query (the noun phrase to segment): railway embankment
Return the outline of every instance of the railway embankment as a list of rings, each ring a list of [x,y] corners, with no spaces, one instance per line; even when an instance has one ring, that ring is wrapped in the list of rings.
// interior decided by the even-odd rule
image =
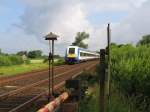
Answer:
[[[0,66],[0,79],[4,77],[10,77],[16,75],[20,75],[30,72],[35,72],[43,70],[48,69],[48,63],[46,59],[43,63],[43,59],[39,59],[37,60],[31,60],[31,62],[29,63],[25,63],[18,65],[2,66]],[[57,59],[59,60],[54,61],[54,65],[56,66],[63,65],[64,63],[64,61],[62,60]]]
[[[46,71],[41,71],[27,74],[21,75],[16,76],[4,79],[1,79],[0,86],[0,102],[1,100],[0,107],[0,112],[11,111],[11,112],[26,111],[27,108],[29,112],[30,110],[29,106],[39,105],[35,107],[41,108],[40,107],[43,103],[40,106],[40,100],[46,102],[47,102],[48,88],[48,70],[44,70]],[[78,75],[85,69],[90,69],[90,68],[95,66],[97,63],[96,61],[89,61],[91,62],[80,63],[82,64],[69,65],[65,65],[59,66],[54,68],[55,73],[54,80],[55,80],[54,84],[54,88],[57,89],[62,88],[65,82],[65,80],[69,79]]]

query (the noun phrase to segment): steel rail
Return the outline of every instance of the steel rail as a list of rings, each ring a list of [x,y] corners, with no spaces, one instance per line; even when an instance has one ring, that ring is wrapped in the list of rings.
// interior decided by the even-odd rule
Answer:
[[[29,106],[33,104],[34,102],[35,101],[42,97],[44,95],[48,93],[48,91],[41,93],[31,99],[20,105],[16,107],[9,111],[10,112],[17,112],[24,109],[25,108],[27,107],[25,106]],[[56,90],[63,86],[65,83],[65,81],[63,81],[58,84],[54,86],[54,90]],[[71,78],[74,78],[81,74],[83,71],[80,72],[75,74],[76,75],[71,76]],[[86,68],[88,70],[96,65],[97,64],[92,64],[91,66]]]
[[[43,92],[37,95],[31,99],[16,107],[9,111],[10,112],[17,112],[22,110],[28,106],[30,106],[33,102],[37,100],[49,92],[47,91],[45,92]],[[61,87],[61,86],[65,84],[65,81],[64,81],[60,83],[59,84],[54,86],[54,90],[56,90]]]
[[[3,78],[1,82],[0,80],[0,86],[2,86],[2,84],[7,83],[20,79],[26,78],[31,76],[35,76],[40,74],[44,72],[47,72],[49,70],[45,70],[41,71],[38,71],[31,74],[33,75],[21,75],[17,77],[14,77],[9,79],[9,78],[4,80]],[[65,68],[64,65],[56,68],[55,69],[55,70]],[[30,73],[29,72],[29,74],[30,74]]]
[[[19,92],[26,90],[31,88],[42,84],[47,82],[48,80],[49,79],[46,79],[42,80],[38,82],[25,86],[18,89],[14,90],[11,91],[0,95],[0,99],[3,99],[9,96],[12,96],[18,93]],[[70,70],[57,75],[53,78],[55,78],[59,77],[70,72],[72,72],[80,68],[81,67],[76,67],[78,68],[72,69]],[[85,66],[85,65],[84,64],[84,66]]]

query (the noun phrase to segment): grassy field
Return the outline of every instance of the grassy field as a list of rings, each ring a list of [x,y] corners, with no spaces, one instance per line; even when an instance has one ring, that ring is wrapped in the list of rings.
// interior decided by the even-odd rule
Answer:
[[[14,75],[24,73],[30,72],[34,70],[41,70],[47,68],[48,68],[48,63],[43,63],[43,59],[32,59],[31,61],[30,59],[30,64],[13,65],[7,66],[0,66],[0,77]],[[55,60],[57,59],[54,60],[54,65],[60,65],[64,64],[64,61],[62,60],[57,60],[59,59]]]
[[[31,58],[30,63],[43,63],[44,59],[32,59]],[[60,59],[54,59],[54,61],[56,64],[59,60]]]
[[[29,72],[34,70],[38,70],[43,69],[48,67],[48,64],[44,63],[32,63],[30,64],[15,65],[11,66],[0,67],[0,77],[5,76],[16,75],[17,74]]]
[[[34,64],[37,63],[43,63],[44,59],[32,59],[31,58],[30,63]]]

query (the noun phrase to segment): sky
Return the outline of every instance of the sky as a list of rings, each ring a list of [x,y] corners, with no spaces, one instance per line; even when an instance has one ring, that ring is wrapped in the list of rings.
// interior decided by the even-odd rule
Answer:
[[[89,50],[95,51],[106,47],[107,31],[106,33],[107,24],[110,23],[111,29],[111,41],[120,44],[125,43],[129,43],[136,44],[140,40],[143,35],[150,34],[150,13],[149,15],[150,7],[150,0],[90,0],[1,0],[0,3],[0,48],[4,52],[11,53],[15,53],[22,50],[34,50],[41,49],[46,55],[48,52],[48,43],[44,40],[44,36],[48,34],[49,32],[53,32],[59,36],[58,40],[55,43],[55,48],[56,54],[65,55],[65,48],[73,42],[77,32],[81,32],[84,31],[90,34],[90,38],[84,42],[89,44]]]

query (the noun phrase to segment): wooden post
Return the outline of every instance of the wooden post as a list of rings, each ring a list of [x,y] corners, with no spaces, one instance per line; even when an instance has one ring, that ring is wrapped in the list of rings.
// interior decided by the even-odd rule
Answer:
[[[111,62],[110,57],[110,24],[108,24],[107,31],[107,37],[108,43],[107,41],[108,46],[107,50],[109,51],[107,51],[108,55],[108,86],[107,84],[108,88],[107,87],[108,91],[108,96],[110,96],[110,60]]]
[[[110,91],[111,87],[109,86],[111,86],[110,81],[111,83],[111,79],[110,68],[111,60],[110,55],[111,57],[110,52],[110,40],[111,42],[110,37],[110,30],[111,32],[110,28],[110,24],[108,24],[107,29],[107,39],[108,41],[107,42],[108,46],[107,44],[108,49],[107,47],[108,52],[107,50],[108,57],[108,61],[107,74],[108,78],[107,79],[107,92],[108,106],[108,112],[110,109],[110,105],[111,107],[110,100],[110,96],[111,92],[110,94],[111,90]]]
[[[48,59],[49,63],[49,75],[48,80],[49,78],[48,87],[49,85],[48,89],[49,87],[48,92],[48,102],[50,102],[51,90],[50,91],[51,85],[51,79],[50,81],[51,77],[51,65],[50,67],[51,63],[51,57],[52,59],[51,49],[51,43],[49,39],[49,55]]]
[[[100,75],[99,73],[100,77],[99,81],[100,87],[100,96],[99,94],[100,98],[100,112],[105,112],[105,67],[106,69],[105,64],[105,49],[101,49],[100,52]]]
[[[54,97],[54,40],[52,40],[52,94]]]

